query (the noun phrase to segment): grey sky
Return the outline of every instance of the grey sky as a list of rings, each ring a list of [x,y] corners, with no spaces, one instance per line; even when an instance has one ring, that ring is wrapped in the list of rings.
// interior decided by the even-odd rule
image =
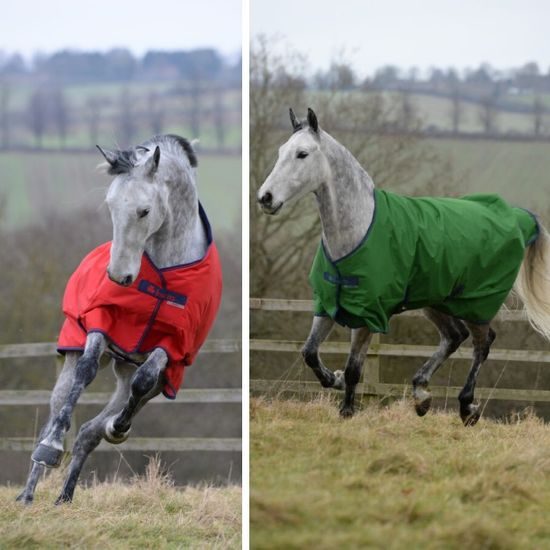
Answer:
[[[137,54],[141,54],[148,49],[187,49],[211,45],[226,54],[235,54],[241,51],[241,0],[155,0],[151,2],[142,2],[138,0],[49,0],[41,2],[37,0],[0,0],[0,49],[8,52],[19,51],[29,58],[35,51],[50,52],[63,48],[106,50],[118,46],[127,47]]]
[[[319,0],[251,0],[251,32],[253,36],[259,33],[284,37],[283,42],[306,55],[314,68],[327,67],[331,60],[343,50],[347,59],[351,61],[362,76],[385,64],[394,64],[405,68],[415,66],[425,70],[431,66],[464,68],[478,66],[483,61],[501,69],[516,67],[532,60],[538,62],[541,69],[547,71],[550,66],[550,42],[548,30],[550,15],[550,2],[543,0],[346,0],[327,1]]]

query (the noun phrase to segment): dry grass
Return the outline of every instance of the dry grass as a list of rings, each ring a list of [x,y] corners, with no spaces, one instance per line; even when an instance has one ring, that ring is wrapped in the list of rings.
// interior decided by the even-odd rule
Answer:
[[[492,549],[550,548],[550,525],[547,512],[550,508],[550,429],[539,419],[529,414],[501,423],[483,419],[473,428],[464,428],[456,414],[437,412],[418,419],[408,401],[399,401],[384,409],[372,403],[350,421],[340,420],[334,402],[322,398],[313,402],[251,400],[251,548],[339,548],[343,547],[449,549],[457,548]]]
[[[13,501],[19,491],[14,488],[0,488],[0,548],[99,548],[118,549],[143,548],[241,548],[241,488],[237,486],[221,487],[206,486],[177,488],[162,473],[157,461],[151,460],[146,476],[127,484],[119,482],[97,483],[84,489],[79,487],[73,504],[60,506],[52,506],[61,486],[62,475],[56,471],[39,486],[34,504],[27,508]]]

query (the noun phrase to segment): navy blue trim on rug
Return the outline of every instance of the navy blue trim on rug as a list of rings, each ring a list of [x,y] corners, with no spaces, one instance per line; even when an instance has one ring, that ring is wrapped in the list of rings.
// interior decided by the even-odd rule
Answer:
[[[145,293],[157,299],[172,302],[177,304],[183,306],[187,303],[187,296],[158,286],[151,282],[141,278],[138,285],[138,291]]]
[[[328,272],[324,272],[323,277],[326,281],[332,284],[344,286],[349,287],[355,287],[359,286],[359,277],[355,276],[334,276]]]

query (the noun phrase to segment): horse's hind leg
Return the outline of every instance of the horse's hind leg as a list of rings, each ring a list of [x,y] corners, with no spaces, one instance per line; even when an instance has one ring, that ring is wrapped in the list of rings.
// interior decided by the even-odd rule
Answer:
[[[130,387],[130,393],[126,403],[119,413],[108,418],[105,427],[105,436],[107,440],[114,443],[124,441],[128,436],[132,419],[145,403],[160,393],[163,385],[163,379],[162,374],[167,366],[168,358],[165,351],[160,348],[156,348],[149,356],[146,362],[137,369],[132,377]]]
[[[62,491],[56,502],[58,504],[72,501],[76,485],[83,466],[90,453],[98,446],[105,434],[106,423],[109,417],[116,412],[121,410],[129,397],[132,376],[136,370],[135,366],[124,363],[115,363],[114,370],[117,380],[116,390],[108,404],[98,415],[81,426],[73,447],[71,461],[69,465],[68,472]]]
[[[340,408],[340,415],[343,417],[351,417],[354,413],[354,404],[356,387],[359,382],[364,361],[367,355],[368,346],[371,340],[372,334],[368,328],[364,327],[365,328],[353,329],[351,335],[351,343],[350,352],[346,364],[344,372],[345,388],[344,398]],[[338,372],[334,375],[339,376]]]
[[[319,356],[319,347],[323,341],[327,338],[335,322],[330,317],[320,316],[314,316],[310,333],[302,349],[302,356],[306,364],[311,368],[323,387],[327,388],[334,387],[338,389],[344,389],[344,383],[343,376],[337,379],[334,373],[324,366]]]
[[[469,333],[463,322],[450,316],[427,307],[424,311],[425,315],[436,327],[440,335],[440,343],[437,350],[424,364],[417,372],[414,376],[412,381],[413,387],[413,395],[415,403],[415,410],[419,416],[424,416],[428,411],[431,405],[431,394],[428,388],[431,377],[439,368],[450,355],[456,351],[463,341],[467,339]]]
[[[487,358],[492,344],[496,336],[495,331],[487,324],[479,325],[468,323],[468,327],[472,334],[473,344],[473,361],[464,387],[460,393],[458,398],[460,403],[460,416],[465,426],[472,426],[476,424],[480,417],[479,405],[474,405],[474,392],[478,374],[482,364]]]
[[[71,352],[66,354],[63,368],[56,382],[50,398],[50,413],[49,418],[39,434],[39,441],[50,431],[53,420],[57,415],[63,404],[73,383],[75,371],[75,367],[80,353],[76,352]],[[17,497],[17,500],[29,504],[33,501],[34,493],[38,482],[45,469],[43,465],[33,462],[32,463],[31,471],[28,477],[25,488],[21,494]]]
[[[32,457],[33,461],[48,467],[55,467],[59,466],[63,452],[63,438],[70,425],[71,416],[78,399],[85,387],[89,385],[96,376],[99,366],[99,360],[106,347],[105,337],[99,333],[90,333],[87,337],[84,351],[77,361],[74,371],[74,378],[58,412],[52,420],[51,427],[34,451]]]

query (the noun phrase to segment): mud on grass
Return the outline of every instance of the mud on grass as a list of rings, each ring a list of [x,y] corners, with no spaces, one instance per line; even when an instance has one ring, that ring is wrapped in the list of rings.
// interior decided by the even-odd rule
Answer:
[[[455,413],[436,412],[418,419],[409,401],[398,401],[386,408],[371,403],[351,420],[341,420],[333,401],[322,397],[313,402],[251,400],[251,529],[251,548],[335,548],[342,547],[450,549],[476,548],[501,549],[550,547],[550,525],[547,520],[550,503],[550,430],[540,419],[528,414],[503,423],[482,419],[474,428],[465,428]]]
[[[28,507],[14,501],[21,488],[0,487],[0,548],[98,548],[107,549],[154,548],[241,549],[241,488],[237,486],[220,487],[206,486],[175,488],[167,477],[161,474],[159,465],[154,461],[149,465],[146,476],[127,483],[116,482],[96,483],[86,488],[78,487],[73,504],[58,506],[52,505],[60,491],[63,477],[62,472],[54,471],[43,483],[39,484],[33,505]]]

